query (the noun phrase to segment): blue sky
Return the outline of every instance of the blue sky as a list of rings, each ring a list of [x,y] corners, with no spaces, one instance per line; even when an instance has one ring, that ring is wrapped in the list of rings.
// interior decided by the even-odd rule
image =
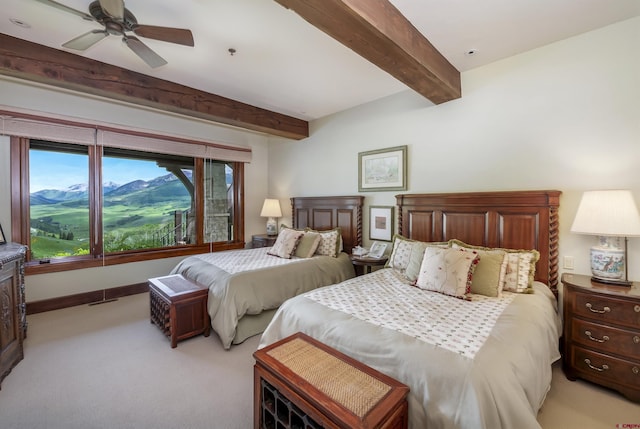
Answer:
[[[77,184],[87,184],[88,172],[88,157],[84,155],[33,150],[29,153],[30,161],[30,192],[35,192],[45,189],[64,189]],[[113,158],[103,158],[103,182],[114,182],[120,185],[136,180],[149,180],[169,173],[165,169],[157,167],[156,163],[151,161],[143,161]]]

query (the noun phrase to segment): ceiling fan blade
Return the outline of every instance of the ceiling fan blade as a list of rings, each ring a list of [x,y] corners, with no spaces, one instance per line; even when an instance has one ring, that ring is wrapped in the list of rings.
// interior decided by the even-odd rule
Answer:
[[[123,0],[99,0],[100,5],[102,9],[107,15],[118,20],[122,20],[124,17],[124,9],[125,9]]]
[[[108,32],[104,30],[93,30],[77,37],[63,44],[62,46],[71,49],[83,51],[87,49],[103,39],[108,36]]]
[[[123,40],[131,50],[135,53],[144,61],[151,67],[154,68],[167,64],[167,61],[162,58],[141,41],[135,37],[129,36],[124,36]]]
[[[139,36],[152,39],[189,46],[194,46],[194,41],[193,36],[190,30],[186,29],[144,25],[136,25],[133,29],[134,33]]]
[[[86,13],[77,10],[57,2],[53,0],[35,0],[46,5],[57,8],[64,11],[74,14],[86,20],[95,21],[94,17]]]

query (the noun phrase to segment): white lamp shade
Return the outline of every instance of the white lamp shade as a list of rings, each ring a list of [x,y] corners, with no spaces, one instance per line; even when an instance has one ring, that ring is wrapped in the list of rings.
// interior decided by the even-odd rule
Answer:
[[[280,205],[278,199],[265,199],[260,216],[263,217],[271,217],[278,218],[282,216]]]
[[[630,190],[603,190],[601,191],[590,191],[584,192],[571,228],[572,232],[576,233],[603,236],[614,236],[623,237],[640,236],[640,215]]]

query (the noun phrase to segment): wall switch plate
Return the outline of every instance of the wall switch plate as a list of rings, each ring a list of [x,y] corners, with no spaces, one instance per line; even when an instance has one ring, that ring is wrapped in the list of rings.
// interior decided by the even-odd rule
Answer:
[[[563,268],[569,270],[573,270],[574,268],[574,257],[570,256],[565,256],[563,259]]]

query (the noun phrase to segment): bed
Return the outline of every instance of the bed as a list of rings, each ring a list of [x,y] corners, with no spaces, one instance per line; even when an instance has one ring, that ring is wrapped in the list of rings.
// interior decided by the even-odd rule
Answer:
[[[535,275],[516,282],[529,282],[527,288],[517,292],[504,290],[494,297],[471,293],[464,299],[416,287],[414,283],[432,275],[422,261],[417,280],[408,279],[410,263],[402,270],[399,263],[341,283],[317,289],[290,299],[282,305],[261,337],[259,349],[297,332],[302,332],[408,385],[409,428],[539,428],[536,417],[550,386],[552,363],[560,358],[558,343],[561,330],[556,301],[558,278],[558,212],[560,191],[522,191],[443,194],[405,194],[397,196],[399,236],[395,237],[390,261],[400,261],[394,253],[403,244],[411,245],[411,240],[417,240],[425,254],[453,254],[463,244],[491,260],[488,252],[519,257],[537,253],[540,259],[528,259],[527,266],[535,265]],[[480,274],[481,257],[473,275]],[[475,279],[471,288],[484,286]],[[526,249],[522,253],[511,249]]]
[[[179,262],[170,274],[181,274],[191,280],[209,287],[207,304],[212,326],[226,349],[262,332],[281,303],[294,296],[307,291],[354,277],[354,268],[346,252],[338,252],[336,257],[322,256],[282,258],[270,255],[271,247],[231,250],[190,256]],[[309,228],[327,234],[340,228],[343,249],[350,249],[362,243],[362,208],[364,196],[336,196],[332,197],[305,197],[291,198],[293,228],[300,230]]]

